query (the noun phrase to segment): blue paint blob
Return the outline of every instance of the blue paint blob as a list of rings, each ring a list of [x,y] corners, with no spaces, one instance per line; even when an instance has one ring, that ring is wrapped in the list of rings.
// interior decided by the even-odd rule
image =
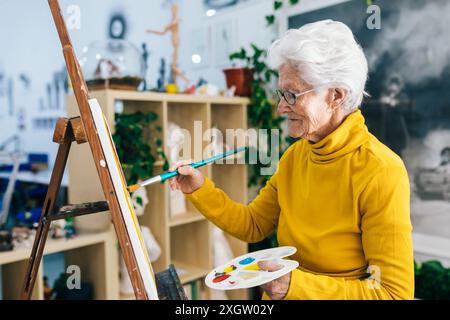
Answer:
[[[248,257],[240,261],[239,262],[240,265],[246,265],[252,263],[254,260],[255,262],[255,259],[251,257]]]

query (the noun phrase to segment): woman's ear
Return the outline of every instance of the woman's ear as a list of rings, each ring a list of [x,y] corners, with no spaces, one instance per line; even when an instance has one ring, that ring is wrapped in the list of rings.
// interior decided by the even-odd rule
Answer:
[[[331,94],[331,98],[330,105],[333,110],[341,106],[342,102],[343,103],[347,96],[347,90],[346,90],[342,88],[333,88]]]

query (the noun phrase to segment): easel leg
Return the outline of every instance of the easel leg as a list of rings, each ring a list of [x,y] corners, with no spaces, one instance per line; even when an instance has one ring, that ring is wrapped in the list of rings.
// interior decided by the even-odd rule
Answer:
[[[72,141],[69,138],[66,142],[60,144],[57,155],[45,201],[35,238],[31,254],[28,264],[24,282],[22,288],[21,299],[30,299],[34,286],[39,267],[42,257],[50,225],[52,220],[51,216],[54,212],[55,201],[59,192],[61,183],[70,149]]]

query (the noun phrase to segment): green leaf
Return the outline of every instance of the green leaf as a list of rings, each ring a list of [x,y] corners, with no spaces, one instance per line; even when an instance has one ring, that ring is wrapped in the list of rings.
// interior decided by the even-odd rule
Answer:
[[[229,57],[230,60],[240,60],[241,58],[239,53],[237,52],[230,54]]]
[[[295,5],[299,3],[299,0],[289,0],[290,5]]]
[[[267,26],[273,25],[275,20],[275,16],[273,15],[268,15],[265,17],[267,24]]]
[[[230,60],[246,60],[247,58],[247,54],[245,49],[243,48],[241,48],[241,50],[237,52],[230,54]]]
[[[281,1],[276,0],[275,2],[274,0],[274,10],[278,10],[283,6],[283,2]]]
[[[146,119],[148,122],[152,122],[156,120],[157,118],[157,114],[153,112],[149,112],[146,117]]]

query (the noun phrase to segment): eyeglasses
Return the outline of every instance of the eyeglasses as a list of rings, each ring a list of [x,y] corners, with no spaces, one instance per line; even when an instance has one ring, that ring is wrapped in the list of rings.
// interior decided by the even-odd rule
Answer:
[[[275,90],[280,101],[283,98],[289,105],[293,106],[296,104],[297,100],[297,98],[301,96],[311,92],[317,89],[318,88],[314,88],[300,93],[294,93],[290,91]]]

